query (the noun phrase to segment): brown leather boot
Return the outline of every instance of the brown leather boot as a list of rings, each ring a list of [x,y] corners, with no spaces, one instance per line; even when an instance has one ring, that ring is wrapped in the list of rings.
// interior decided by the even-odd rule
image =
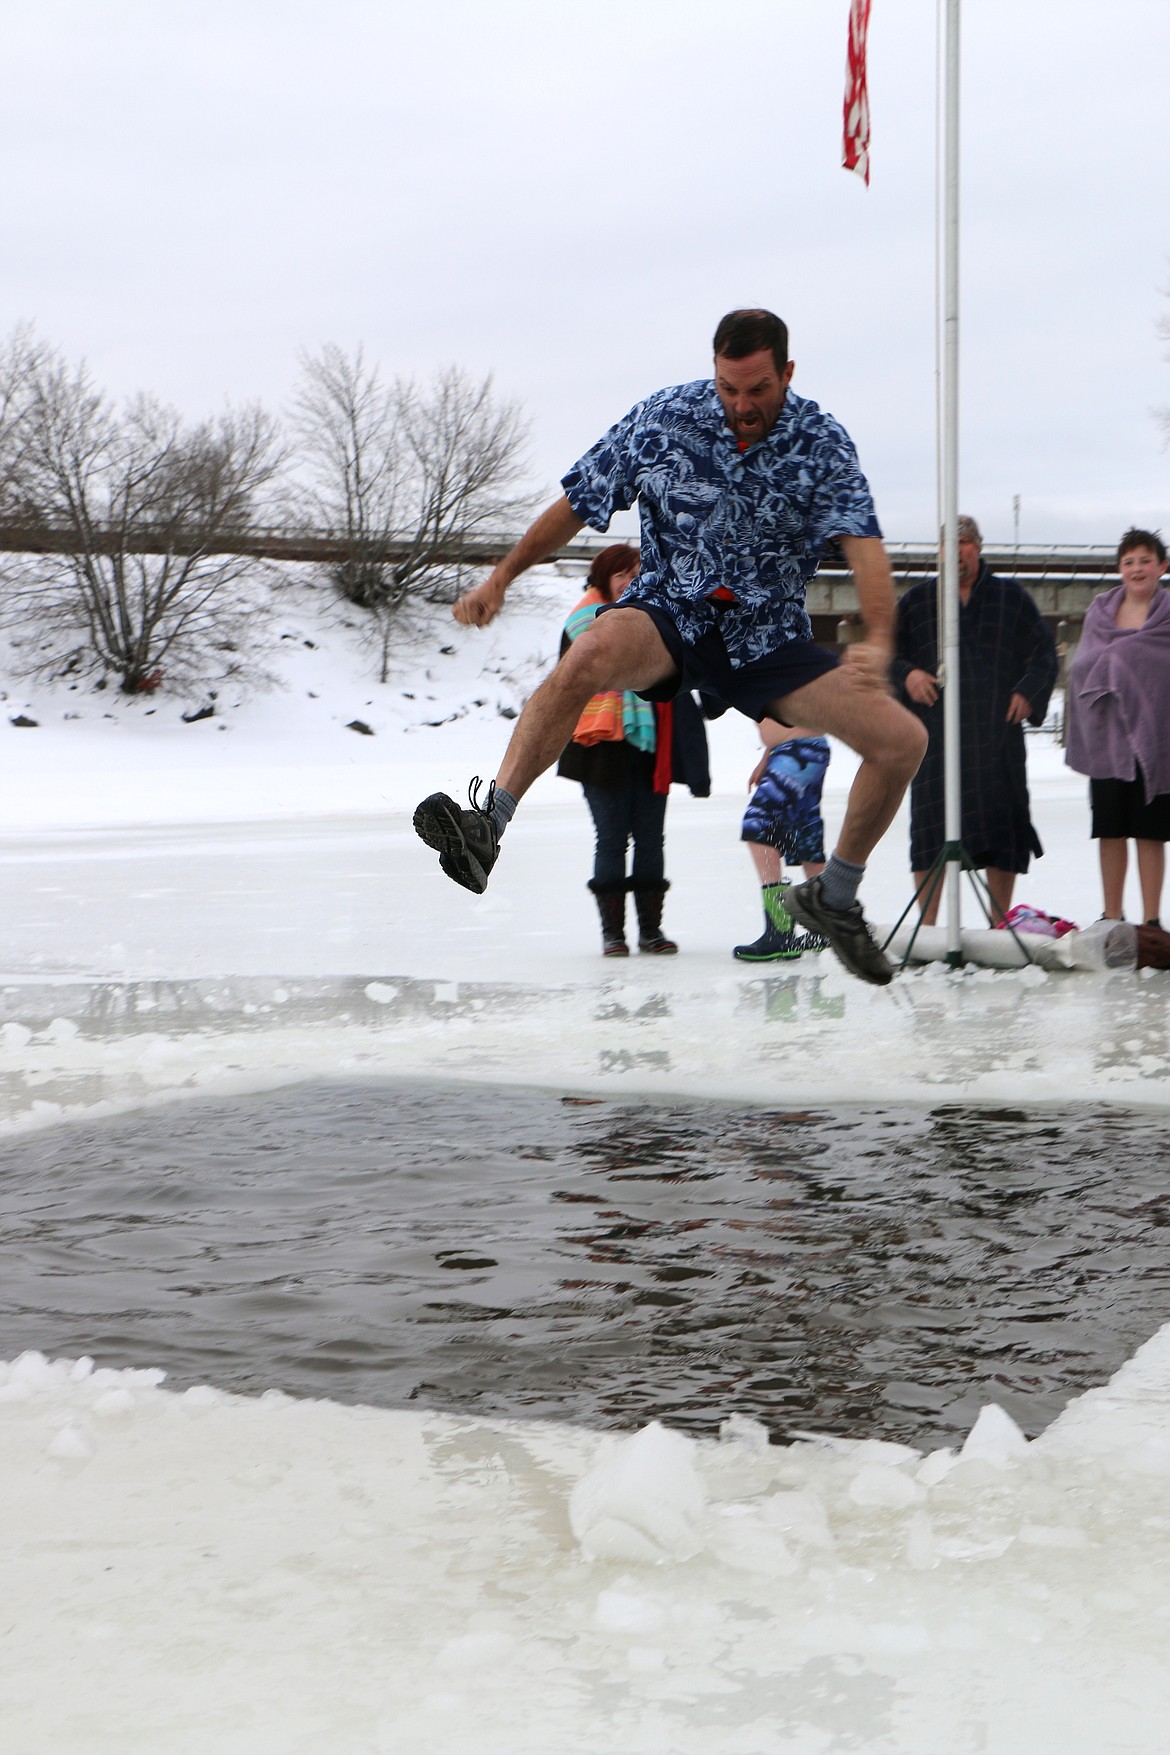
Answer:
[[[667,880],[654,884],[631,883],[639,925],[638,951],[659,955],[676,954],[678,950],[677,943],[664,936],[661,930],[661,921],[666,891],[670,887]]]
[[[624,881],[605,883],[590,880],[589,887],[596,899],[600,915],[602,931],[602,955],[628,957],[629,949],[625,936],[626,885]]]

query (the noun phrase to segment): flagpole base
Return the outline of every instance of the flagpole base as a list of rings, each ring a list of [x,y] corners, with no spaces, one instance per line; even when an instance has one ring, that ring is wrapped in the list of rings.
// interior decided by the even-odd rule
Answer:
[[[919,905],[920,911],[899,966],[904,969],[909,963],[918,934],[923,924],[923,915],[942,883],[949,865],[958,866],[957,877],[966,874],[982,908],[989,928],[998,925],[993,915],[994,902],[990,890],[978,869],[974,866],[962,840],[945,842],[913,896],[883,943],[882,949],[886,950],[915,906]],[[945,962],[951,968],[962,968],[965,963],[961,948],[951,948],[946,951]],[[1032,964],[1035,960],[1015,929],[1005,924],[1027,964]]]

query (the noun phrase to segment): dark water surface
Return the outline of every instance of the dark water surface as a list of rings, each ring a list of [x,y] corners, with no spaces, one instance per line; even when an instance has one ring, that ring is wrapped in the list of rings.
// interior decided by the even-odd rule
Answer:
[[[758,1417],[779,1437],[800,1428],[935,1444],[965,1434],[983,1402],[996,1399],[1033,1435],[1076,1393],[1106,1379],[1170,1314],[1170,1191],[1164,1119],[1095,1107],[1032,1111],[895,1107],[792,1113],[716,1105],[569,1099],[546,1093],[370,1083],[309,1085],[241,1099],[196,1102],[23,1136],[0,1149],[0,1353],[92,1354],[101,1365],[163,1365],[174,1388],[201,1381],[248,1393],[276,1385],[298,1395],[632,1428],[656,1416],[694,1433],[711,1433],[732,1412]]]

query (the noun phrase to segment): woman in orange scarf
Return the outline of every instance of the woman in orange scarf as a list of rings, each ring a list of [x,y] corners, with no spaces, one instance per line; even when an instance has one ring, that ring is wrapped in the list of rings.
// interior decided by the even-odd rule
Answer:
[[[679,947],[660,931],[667,882],[664,877],[664,821],[671,776],[673,703],[656,706],[627,691],[597,695],[589,702],[558,765],[557,774],[581,783],[594,823],[596,839],[593,877],[589,884],[600,910],[604,956],[628,956],[625,934],[625,902],[627,891],[634,895],[639,925],[639,951],[672,955]],[[600,551],[590,567],[587,592],[567,619],[560,653],[591,623],[601,605],[616,602],[640,569],[638,549],[620,542]],[[633,867],[627,877],[627,849],[633,841]]]

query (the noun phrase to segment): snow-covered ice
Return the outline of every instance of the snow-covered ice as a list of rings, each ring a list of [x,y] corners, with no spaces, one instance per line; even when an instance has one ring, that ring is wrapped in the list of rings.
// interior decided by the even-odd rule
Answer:
[[[20,1755],[315,1751],[697,1751],[927,1755],[1152,1755],[1166,1745],[1170,1333],[1031,1442],[989,1411],[960,1453],[921,1458],[899,1446],[815,1442],[770,1449],[731,1406],[724,1442],[700,1444],[654,1428],[622,1441],[574,1430],[168,1389],[151,1375],[25,1356],[0,1369],[0,1489],[6,1509],[1,1721]],[[1118,1103],[1164,1108],[1170,1067],[1170,976],[914,968],[882,991],[853,982],[827,956],[760,970],[735,964],[729,948],[758,931],[756,890],[737,831],[755,733],[730,717],[712,727],[715,797],[673,796],[668,816],[668,928],[683,944],[679,958],[602,962],[587,892],[591,830],[577,789],[548,776],[524,803],[484,898],[447,884],[409,827],[416,798],[494,770],[515,707],[546,659],[576,588],[567,581],[485,635],[451,627],[380,688],[352,640],[295,590],[279,608],[287,686],[184,725],[178,704],[8,685],[0,728],[0,1126],[9,1133],[198,1092],[252,1091],[307,1078],[387,1075],[759,1102]],[[1048,851],[1016,896],[1086,924],[1100,909],[1083,787],[1046,736],[1030,740],[1034,815]],[[863,893],[872,918],[892,921],[908,899],[903,820],[875,856]],[[830,770],[826,817],[838,822],[851,765],[839,751]]]
[[[757,933],[758,899],[738,836],[741,796],[727,784],[709,801],[675,796],[669,809],[667,926],[684,947],[678,959],[602,960],[587,878],[591,840],[585,810],[567,783],[545,779],[510,830],[489,892],[477,899],[447,882],[410,828],[410,806],[439,773],[452,789],[491,762],[507,726],[480,728],[476,748],[453,726],[450,756],[430,750],[425,764],[354,766],[344,779],[392,801],[367,814],[324,815],[331,801],[292,765],[278,793],[242,753],[217,776],[232,821],[14,829],[0,850],[0,915],[5,921],[0,1011],[11,1100],[3,1125],[22,1125],[93,1101],[115,1106],[188,1088],[229,1090],[348,1070],[577,1088],[794,1102],[899,1099],[1164,1104],[1170,1067],[1170,984],[1164,976],[913,967],[883,991],[851,980],[828,955],[765,968],[736,964],[730,946]],[[1086,923],[1099,911],[1081,782],[1059,772],[1059,750],[1039,745],[1033,759],[1041,833],[1050,851],[1021,890],[1033,902]],[[892,922],[908,898],[899,823],[876,857],[864,891],[872,917]],[[195,789],[182,769],[168,774],[166,800],[179,813]],[[139,770],[121,783],[143,813],[154,778]],[[720,760],[738,778],[750,768],[751,743]],[[43,814],[52,793],[27,775],[22,783]],[[830,819],[842,809],[845,759],[828,798]]]
[[[1160,1333],[1104,1388],[1084,1396],[1030,1445],[1001,1416],[954,1454],[840,1439],[772,1448],[742,1420],[719,1441],[696,1442],[653,1426],[626,1439],[566,1427],[350,1408],[270,1394],[247,1400],[204,1388],[173,1395],[148,1372],[113,1372],[28,1354],[0,1368],[0,1486],[7,1509],[3,1704],[6,1746],[29,1753],[287,1755],[294,1751],[426,1751],[430,1754],[675,1751],[680,1755],[938,1755],[977,1750],[992,1755],[1155,1755],[1170,1717],[1169,1604],[1170,1332]]]

